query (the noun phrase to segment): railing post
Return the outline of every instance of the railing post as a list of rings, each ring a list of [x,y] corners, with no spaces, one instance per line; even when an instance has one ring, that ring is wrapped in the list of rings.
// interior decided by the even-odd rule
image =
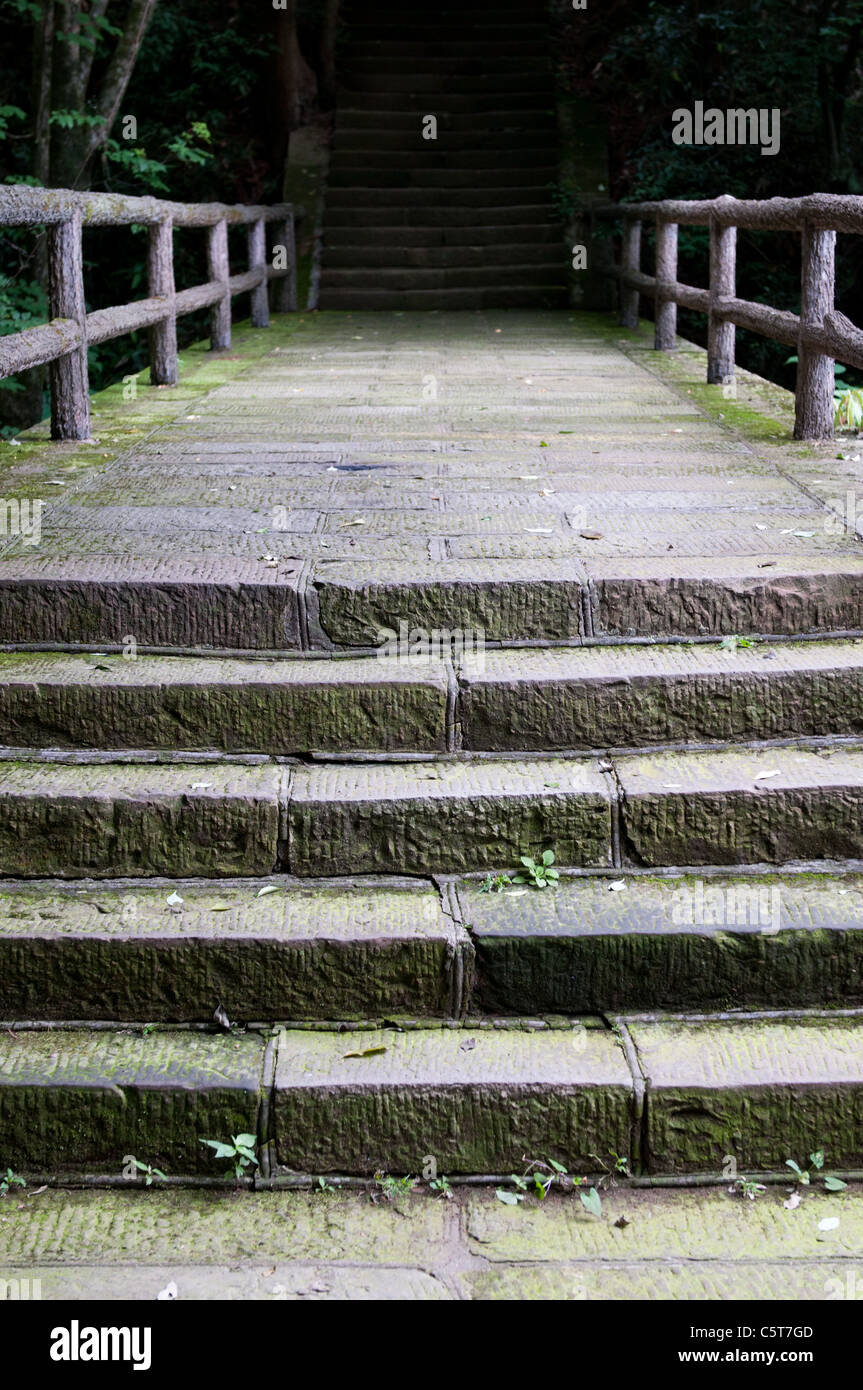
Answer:
[[[677,325],[677,304],[665,288],[676,283],[678,259],[678,224],[656,218],[656,268],[655,331],[654,346],[656,350],[669,351],[674,350]]]
[[[276,224],[275,245],[284,247],[287,261],[287,275],[275,281],[274,308],[277,313],[295,312],[297,307],[296,257],[295,238],[295,221],[293,212],[284,221]]]
[[[734,298],[736,285],[736,227],[723,225],[711,213],[710,222],[710,267],[709,290],[711,304],[708,327],[708,355],[707,382],[713,384],[733,383],[735,367],[735,325],[718,316],[713,305],[719,298]]]
[[[210,319],[211,351],[231,348],[231,299],[229,285],[230,271],[227,224],[224,218],[208,228],[207,246],[208,276],[209,280],[219,282],[223,287],[223,297],[211,306]]]
[[[176,385],[178,380],[177,343],[173,257],[173,222],[169,219],[150,226],[148,256],[148,292],[150,297],[166,299],[168,306],[166,318],[149,328],[150,363],[150,381],[152,385]]]
[[[622,260],[622,270],[624,274],[628,271],[638,272],[640,268],[642,222],[639,218],[624,217]],[[620,321],[621,327],[638,328],[639,310],[639,291],[626,285],[625,281],[621,278],[621,298]]]
[[[261,283],[251,291],[251,322],[253,327],[267,327],[269,322],[268,283],[266,276],[266,233],[264,220],[260,218],[248,224],[249,270],[262,269],[265,277]]]
[[[69,352],[51,362],[49,366],[49,378],[51,398],[51,438],[61,440],[85,440],[90,438],[90,414],[86,335],[86,311],[83,276],[81,212],[76,211],[69,220],[48,227],[47,240],[50,317],[75,321],[80,331],[81,343]]]
[[[802,264],[800,331],[796,388],[794,439],[833,438],[834,426],[833,398],[835,374],[834,359],[806,346],[806,328],[822,327],[825,316],[834,310],[836,231],[818,230],[805,222],[802,231],[801,246]]]

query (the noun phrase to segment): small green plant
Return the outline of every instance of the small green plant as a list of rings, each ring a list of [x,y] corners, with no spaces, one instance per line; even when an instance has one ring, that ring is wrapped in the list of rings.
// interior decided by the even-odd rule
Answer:
[[[317,1188],[320,1192],[327,1193],[335,1193],[337,1189],[334,1185],[328,1183],[324,1177],[320,1176],[317,1183]]]
[[[454,1195],[452,1187],[449,1181],[444,1175],[429,1182],[429,1187],[431,1191],[436,1193],[440,1198],[447,1200],[451,1200]]]
[[[792,1159],[786,1160],[786,1165],[796,1174],[798,1183],[805,1186],[810,1185],[812,1177],[812,1169],[817,1173],[823,1169],[825,1158],[824,1151],[818,1150],[809,1155],[809,1168],[803,1169]],[[827,1191],[838,1192],[846,1189],[847,1184],[832,1173],[825,1173],[824,1178],[824,1186]]]
[[[0,1176],[0,1197],[5,1197],[11,1188],[14,1186],[26,1187],[26,1181],[23,1177],[16,1175],[11,1167],[8,1167],[4,1176]]]
[[[733,650],[749,648],[755,646],[755,640],[738,634],[733,634],[723,638],[720,643],[720,650]]]
[[[863,387],[852,387],[844,384],[837,385],[833,399],[834,415],[834,423],[836,427],[859,430],[863,427]]]
[[[374,1176],[379,1191],[373,1195],[374,1199],[382,1195],[387,1201],[393,1200],[396,1196],[409,1194],[417,1184],[418,1179],[410,1175],[398,1178],[379,1170]]]
[[[601,1219],[602,1211],[602,1202],[599,1193],[595,1187],[591,1187],[586,1191],[580,1189],[579,1194],[582,1205],[590,1214]]]
[[[500,892],[513,883],[508,873],[499,873],[494,875],[489,871],[480,886],[479,891],[483,893]]]
[[[153,1183],[154,1179],[158,1178],[163,1181],[167,1181],[167,1176],[163,1171],[140,1161],[134,1158],[134,1163],[137,1170],[145,1175],[145,1186],[150,1187]]]
[[[600,1181],[604,1183],[609,1180],[613,1186],[615,1175],[631,1176],[628,1157],[619,1155],[615,1150],[609,1150],[609,1155],[613,1162],[611,1166],[595,1152],[589,1155],[596,1159],[605,1171],[606,1176]]]
[[[245,1175],[245,1170],[252,1166],[260,1166],[255,1151],[257,1140],[255,1134],[241,1134],[231,1137],[231,1143],[201,1138],[200,1142],[212,1148],[216,1158],[230,1160],[233,1166],[226,1172],[226,1177],[233,1177],[238,1183]]]
[[[517,884],[529,884],[538,889],[544,889],[549,886],[554,886],[559,878],[559,872],[550,866],[554,865],[555,856],[553,850],[547,849],[543,853],[539,862],[528,856],[520,856],[520,861],[524,868],[512,881]]]
[[[766,1186],[748,1178],[742,1176],[737,1178],[732,1187],[731,1191],[736,1193],[743,1198],[753,1201],[767,1190]]]

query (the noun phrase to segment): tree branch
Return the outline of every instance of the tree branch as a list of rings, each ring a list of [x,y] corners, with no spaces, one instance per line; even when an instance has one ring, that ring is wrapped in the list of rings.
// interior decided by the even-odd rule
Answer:
[[[158,0],[132,0],[123,33],[118,40],[104,77],[101,90],[95,102],[96,112],[104,117],[105,126],[93,130],[88,141],[89,155],[94,154],[107,137],[119,111],[146,30],[156,6]]]
[[[82,52],[80,67],[82,88],[83,95],[85,99],[96,51],[95,34],[93,47],[85,48]],[[99,20],[105,16],[110,0],[92,0],[89,11],[90,20]]]

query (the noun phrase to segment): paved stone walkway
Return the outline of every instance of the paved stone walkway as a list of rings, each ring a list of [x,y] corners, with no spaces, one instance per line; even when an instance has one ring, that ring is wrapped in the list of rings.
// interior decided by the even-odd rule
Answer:
[[[673,360],[650,351],[648,334],[625,334],[601,316],[549,312],[331,313],[281,321],[268,331],[238,331],[233,353],[217,357],[190,349],[181,388],[123,399],[123,387],[99,397],[94,418],[95,446],[6,450],[5,496],[43,499],[41,544],[24,534],[0,540],[0,582],[7,586],[0,640],[119,643],[127,632],[143,645],[272,649],[377,644],[377,629],[404,614],[483,625],[487,640],[576,639],[592,635],[707,634],[730,630],[792,631],[863,628],[863,560],[858,537],[825,504],[841,506],[861,476],[860,460],[789,443],[788,396],[766,393],[745,377],[737,404],[703,386],[703,353],[684,347]]]
[[[722,1188],[685,1191],[615,1189],[605,1193],[600,1218],[587,1214],[574,1194],[538,1200],[528,1194],[519,1208],[505,1206],[487,1188],[443,1201],[426,1190],[373,1203],[368,1193],[272,1193],[55,1191],[0,1201],[0,1279],[40,1279],[43,1299],[154,1299],[173,1282],[179,1299],[312,1299],[787,1300],[858,1300],[863,1282],[863,1192],[855,1187],[834,1196],[805,1189],[799,1207],[788,1210],[789,1187],[774,1185],[751,1202]],[[821,1222],[839,1222],[823,1231]]]

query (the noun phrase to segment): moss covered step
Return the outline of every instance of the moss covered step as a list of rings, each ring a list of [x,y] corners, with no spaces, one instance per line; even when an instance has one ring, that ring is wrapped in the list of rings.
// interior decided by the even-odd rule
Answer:
[[[825,1150],[827,1166],[859,1171],[863,1164],[863,1023],[860,1018],[816,1018],[687,1022],[678,1018],[631,1023],[630,1032],[646,1084],[644,1164],[650,1173],[729,1172],[728,1158],[734,1160],[734,1174],[782,1169],[790,1158],[806,1169],[810,1153]]]
[[[620,842],[624,861],[636,866],[779,864],[800,860],[863,858],[863,745],[810,746],[802,742],[778,747],[728,748],[715,752],[622,756],[613,760],[619,792]]]
[[[381,629],[397,629],[407,616],[412,626],[482,631],[487,641],[570,640],[593,634],[623,637],[774,635],[863,631],[863,560],[853,554],[779,558],[764,564],[755,556],[590,559],[585,541],[580,558],[487,560],[369,563],[338,561],[317,567],[313,581],[323,634],[338,646],[378,644]]]
[[[313,1172],[420,1173],[431,1156],[442,1174],[521,1171],[524,1155],[542,1154],[581,1172],[592,1170],[591,1153],[609,1148],[631,1154],[636,1116],[631,1075],[622,1047],[611,1030],[579,1026],[558,1031],[475,1029],[383,1030],[346,1034],[291,1030],[280,1034],[272,1119],[276,1160],[285,1168]]]
[[[458,721],[464,749],[495,751],[537,751],[707,741],[863,733],[863,641],[826,641],[791,643],[778,642],[723,648],[709,644],[490,650],[483,653],[482,665],[464,663],[459,673]]]
[[[516,888],[481,894],[479,879],[462,880],[457,888],[461,919],[470,932],[476,958],[470,1010],[498,1014],[577,1014],[620,1010],[781,1008],[863,1005],[863,875],[812,874],[631,876],[562,878],[553,892]]]
[[[433,885],[414,880],[361,880],[300,885],[277,879],[218,882],[193,881],[67,883],[0,880],[0,1019],[210,1022],[219,1003],[233,1022],[275,1019],[367,1019],[401,1014],[443,1016],[456,1010],[469,942],[444,912]]]
[[[371,873],[412,873],[465,872],[494,865],[518,863],[519,855],[554,845],[562,863],[598,867],[612,863],[612,783],[594,759],[557,758],[526,760],[457,760],[415,763],[322,764],[292,768],[286,866],[299,877]]]
[[[0,875],[28,877],[57,876],[64,878],[169,875],[228,876],[272,873],[278,857],[281,791],[285,770],[271,765],[60,764],[34,761],[0,763]]]
[[[312,751],[445,751],[448,675],[441,660],[411,663],[373,659],[252,661],[138,655],[135,660],[54,653],[0,653],[0,743],[11,746],[206,750],[211,749],[279,755]]]
[[[213,1036],[197,1033],[123,1033],[45,1030],[9,1035],[0,1043],[0,1123],[5,1159],[16,1171],[102,1173],[120,1177],[131,1155],[173,1173],[213,1173],[212,1151],[200,1144],[200,1137],[224,1140],[239,1133],[258,1133],[265,1046],[261,1036]]]

